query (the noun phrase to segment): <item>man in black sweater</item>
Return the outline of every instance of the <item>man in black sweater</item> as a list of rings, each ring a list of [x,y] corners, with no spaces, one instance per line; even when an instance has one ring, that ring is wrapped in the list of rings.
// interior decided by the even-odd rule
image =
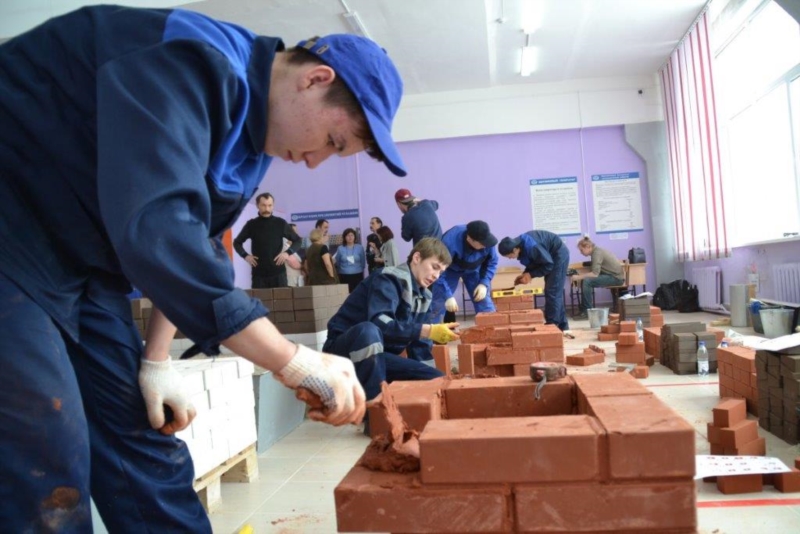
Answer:
[[[284,264],[290,255],[294,254],[301,244],[301,239],[298,235],[284,219],[273,215],[274,197],[269,193],[262,193],[256,199],[259,216],[248,221],[233,242],[234,247],[238,254],[246,260],[252,267],[252,288],[263,288],[284,287],[288,285],[286,270]],[[242,244],[249,239],[251,240],[251,253],[247,253]],[[290,241],[291,245],[286,251],[282,251],[284,237]]]

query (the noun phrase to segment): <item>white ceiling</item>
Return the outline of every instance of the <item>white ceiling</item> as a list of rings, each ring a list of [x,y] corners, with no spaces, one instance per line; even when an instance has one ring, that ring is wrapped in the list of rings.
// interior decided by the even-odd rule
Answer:
[[[208,0],[197,2],[161,0],[124,1],[123,4],[162,7],[177,5],[240,24],[260,34],[280,36],[289,46],[308,36],[349,31],[343,16],[347,9],[357,12],[373,38],[389,52],[404,79],[407,95],[531,83],[558,82],[574,79],[604,78],[655,74],[708,0]],[[3,0],[0,4],[0,38],[10,37],[50,17],[83,5],[101,2],[70,0]],[[531,44],[540,48],[539,69],[529,77],[519,76],[520,54],[526,37],[521,28],[521,12],[526,1],[540,7],[543,25],[531,37]]]

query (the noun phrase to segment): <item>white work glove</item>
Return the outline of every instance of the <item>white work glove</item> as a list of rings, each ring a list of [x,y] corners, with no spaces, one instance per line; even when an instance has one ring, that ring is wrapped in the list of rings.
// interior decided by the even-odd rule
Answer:
[[[445,307],[446,311],[451,312],[453,313],[458,312],[459,309],[458,304],[455,298],[451,297],[447,299],[445,303]]]
[[[350,359],[343,357],[316,352],[302,345],[298,345],[297,351],[292,359],[278,372],[274,375],[282,384],[292,389],[304,388],[316,395],[322,401],[324,408],[312,408],[309,412],[309,417],[315,420],[338,426],[350,423],[359,424],[364,417],[366,406],[365,393],[356,376],[354,365]]]
[[[487,294],[487,287],[482,284],[478,284],[475,289],[473,293],[473,301],[478,302],[484,300]]]
[[[196,410],[188,400],[183,386],[182,377],[172,366],[171,358],[163,361],[154,361],[142,359],[139,375],[139,383],[146,406],[150,424],[154,429],[158,429],[164,434],[169,435],[186,428],[196,416]],[[173,413],[173,420],[169,422],[166,421],[164,405],[169,405]]]

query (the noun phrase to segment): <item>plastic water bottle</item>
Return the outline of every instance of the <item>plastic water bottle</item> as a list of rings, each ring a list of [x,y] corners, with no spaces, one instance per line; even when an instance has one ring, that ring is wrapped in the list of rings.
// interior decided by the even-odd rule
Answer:
[[[709,372],[709,358],[707,349],[704,341],[700,341],[698,344],[697,359],[698,371],[698,375],[702,377],[708,376]]]
[[[636,325],[636,329],[638,341],[642,342],[643,340],[643,324],[641,318],[637,318]]]

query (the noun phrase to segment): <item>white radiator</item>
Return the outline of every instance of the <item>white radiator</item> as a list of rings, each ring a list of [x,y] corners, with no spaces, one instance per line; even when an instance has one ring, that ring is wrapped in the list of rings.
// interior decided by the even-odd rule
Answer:
[[[775,294],[775,299],[783,302],[800,304],[800,263],[785,264],[773,265],[772,269],[773,273]]]
[[[719,310],[722,306],[722,287],[721,272],[720,267],[709,267],[693,269],[693,276],[696,287],[697,285],[699,296],[699,304],[700,308],[708,310]]]

